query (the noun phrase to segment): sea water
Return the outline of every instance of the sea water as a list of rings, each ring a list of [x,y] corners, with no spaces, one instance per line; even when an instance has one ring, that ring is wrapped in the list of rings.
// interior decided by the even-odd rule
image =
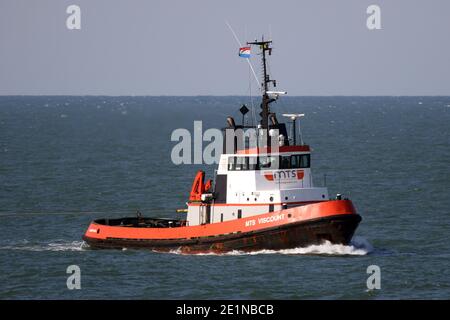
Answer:
[[[171,161],[171,133],[179,127],[192,131],[194,120],[203,120],[203,129],[224,127],[226,116],[234,116],[238,124],[242,121],[238,110],[242,103],[254,108],[245,121],[250,124],[255,120],[250,116],[260,112],[258,103],[252,106],[248,97],[114,97],[42,96],[34,97],[4,96],[0,101],[0,299],[102,299],[369,299],[450,298],[450,235],[450,97],[284,97],[271,108],[280,115],[286,112],[305,113],[301,126],[304,141],[312,146],[312,165],[315,185],[322,186],[325,182],[332,196],[338,193],[351,198],[363,219],[349,246],[326,244],[277,251],[265,250],[249,253],[235,251],[224,254],[185,255],[178,252],[158,253],[147,250],[91,250],[81,239],[90,221],[102,217],[135,216],[137,209],[147,216],[184,217],[175,209],[184,208],[195,173],[202,168],[211,179],[216,165],[174,165]],[[69,290],[66,285],[69,265],[79,265],[81,273],[81,290]],[[380,266],[381,290],[367,289],[368,267],[372,265]]]

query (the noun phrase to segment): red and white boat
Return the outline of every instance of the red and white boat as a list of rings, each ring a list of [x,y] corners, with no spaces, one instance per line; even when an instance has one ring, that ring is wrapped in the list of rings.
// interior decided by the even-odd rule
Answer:
[[[271,53],[271,41],[262,41],[247,43],[260,48],[263,62],[263,74],[261,112],[261,122],[256,126],[236,125],[233,118],[227,118],[228,126],[225,130],[244,133],[251,129],[256,133],[256,145],[250,145],[249,139],[244,139],[242,144],[236,143],[237,139],[233,138],[231,151],[226,149],[221,155],[214,181],[205,181],[205,173],[200,170],[194,180],[187,206],[187,219],[176,219],[154,218],[138,216],[115,219],[99,219],[92,222],[82,238],[93,248],[146,248],[158,251],[178,250],[185,253],[240,251],[252,251],[266,249],[274,250],[301,247],[328,241],[337,244],[348,244],[361,219],[350,200],[339,197],[330,200],[327,187],[314,187],[311,170],[310,147],[304,144],[301,138],[297,144],[295,125],[298,114],[285,115],[292,119],[293,132],[289,139],[285,123],[278,122],[275,114],[270,111],[269,105],[285,92],[269,91],[269,85],[276,86],[275,81],[270,79],[266,71],[266,55]],[[227,137],[224,133],[224,147],[230,144]],[[240,108],[243,115],[248,110]],[[275,140],[277,145],[269,144]]]

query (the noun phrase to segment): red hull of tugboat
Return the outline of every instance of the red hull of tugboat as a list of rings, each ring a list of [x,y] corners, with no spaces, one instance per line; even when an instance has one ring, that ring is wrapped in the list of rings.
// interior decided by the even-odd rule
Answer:
[[[158,251],[165,251],[178,250],[183,253],[224,252],[236,250],[243,251],[253,251],[265,249],[279,250],[300,247],[322,243],[326,240],[336,244],[348,244],[361,219],[350,200],[330,200],[291,208],[259,215],[224,222],[194,226],[166,227],[159,228],[110,225],[104,220],[98,220],[91,223],[83,238],[92,248],[146,248]]]

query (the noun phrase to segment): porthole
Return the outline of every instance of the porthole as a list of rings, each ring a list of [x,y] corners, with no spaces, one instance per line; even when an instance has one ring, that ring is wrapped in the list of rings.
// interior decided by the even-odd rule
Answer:
[[[270,201],[273,202],[273,197],[270,197]]]

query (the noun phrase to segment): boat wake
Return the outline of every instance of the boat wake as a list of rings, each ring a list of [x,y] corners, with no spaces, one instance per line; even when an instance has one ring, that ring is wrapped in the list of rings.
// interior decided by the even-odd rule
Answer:
[[[0,246],[0,250],[12,250],[35,251],[37,252],[42,251],[81,251],[87,248],[89,246],[83,241],[72,241],[56,240],[52,242],[32,243],[26,240],[22,240],[24,241],[9,244]]]
[[[224,253],[215,253],[211,252],[207,253],[197,253],[193,254],[181,252],[180,250],[173,250],[168,252],[173,254],[207,256],[209,255],[226,256],[256,255],[267,254],[300,255],[319,255],[342,256],[363,256],[373,252],[373,247],[364,237],[354,237],[352,240],[350,245],[333,244],[328,241],[319,245],[313,245],[306,247],[302,247],[289,249],[275,250],[263,250],[248,252],[235,250]],[[21,241],[0,246],[0,250],[13,250],[34,251],[38,252],[43,251],[82,251],[87,249],[90,247],[83,241],[72,241],[56,240],[51,242],[41,243],[31,243],[26,240]]]
[[[289,249],[275,250],[262,250],[250,252],[245,252],[236,250],[224,253],[202,253],[194,254],[203,256],[207,255],[230,256],[250,255],[273,254],[296,255],[315,255],[338,256],[363,256],[373,252],[373,247],[364,237],[354,237],[352,240],[350,245],[332,244],[331,242],[327,241],[319,245],[313,245],[306,247],[302,247]],[[174,250],[169,253],[178,254],[185,254],[178,250]]]

